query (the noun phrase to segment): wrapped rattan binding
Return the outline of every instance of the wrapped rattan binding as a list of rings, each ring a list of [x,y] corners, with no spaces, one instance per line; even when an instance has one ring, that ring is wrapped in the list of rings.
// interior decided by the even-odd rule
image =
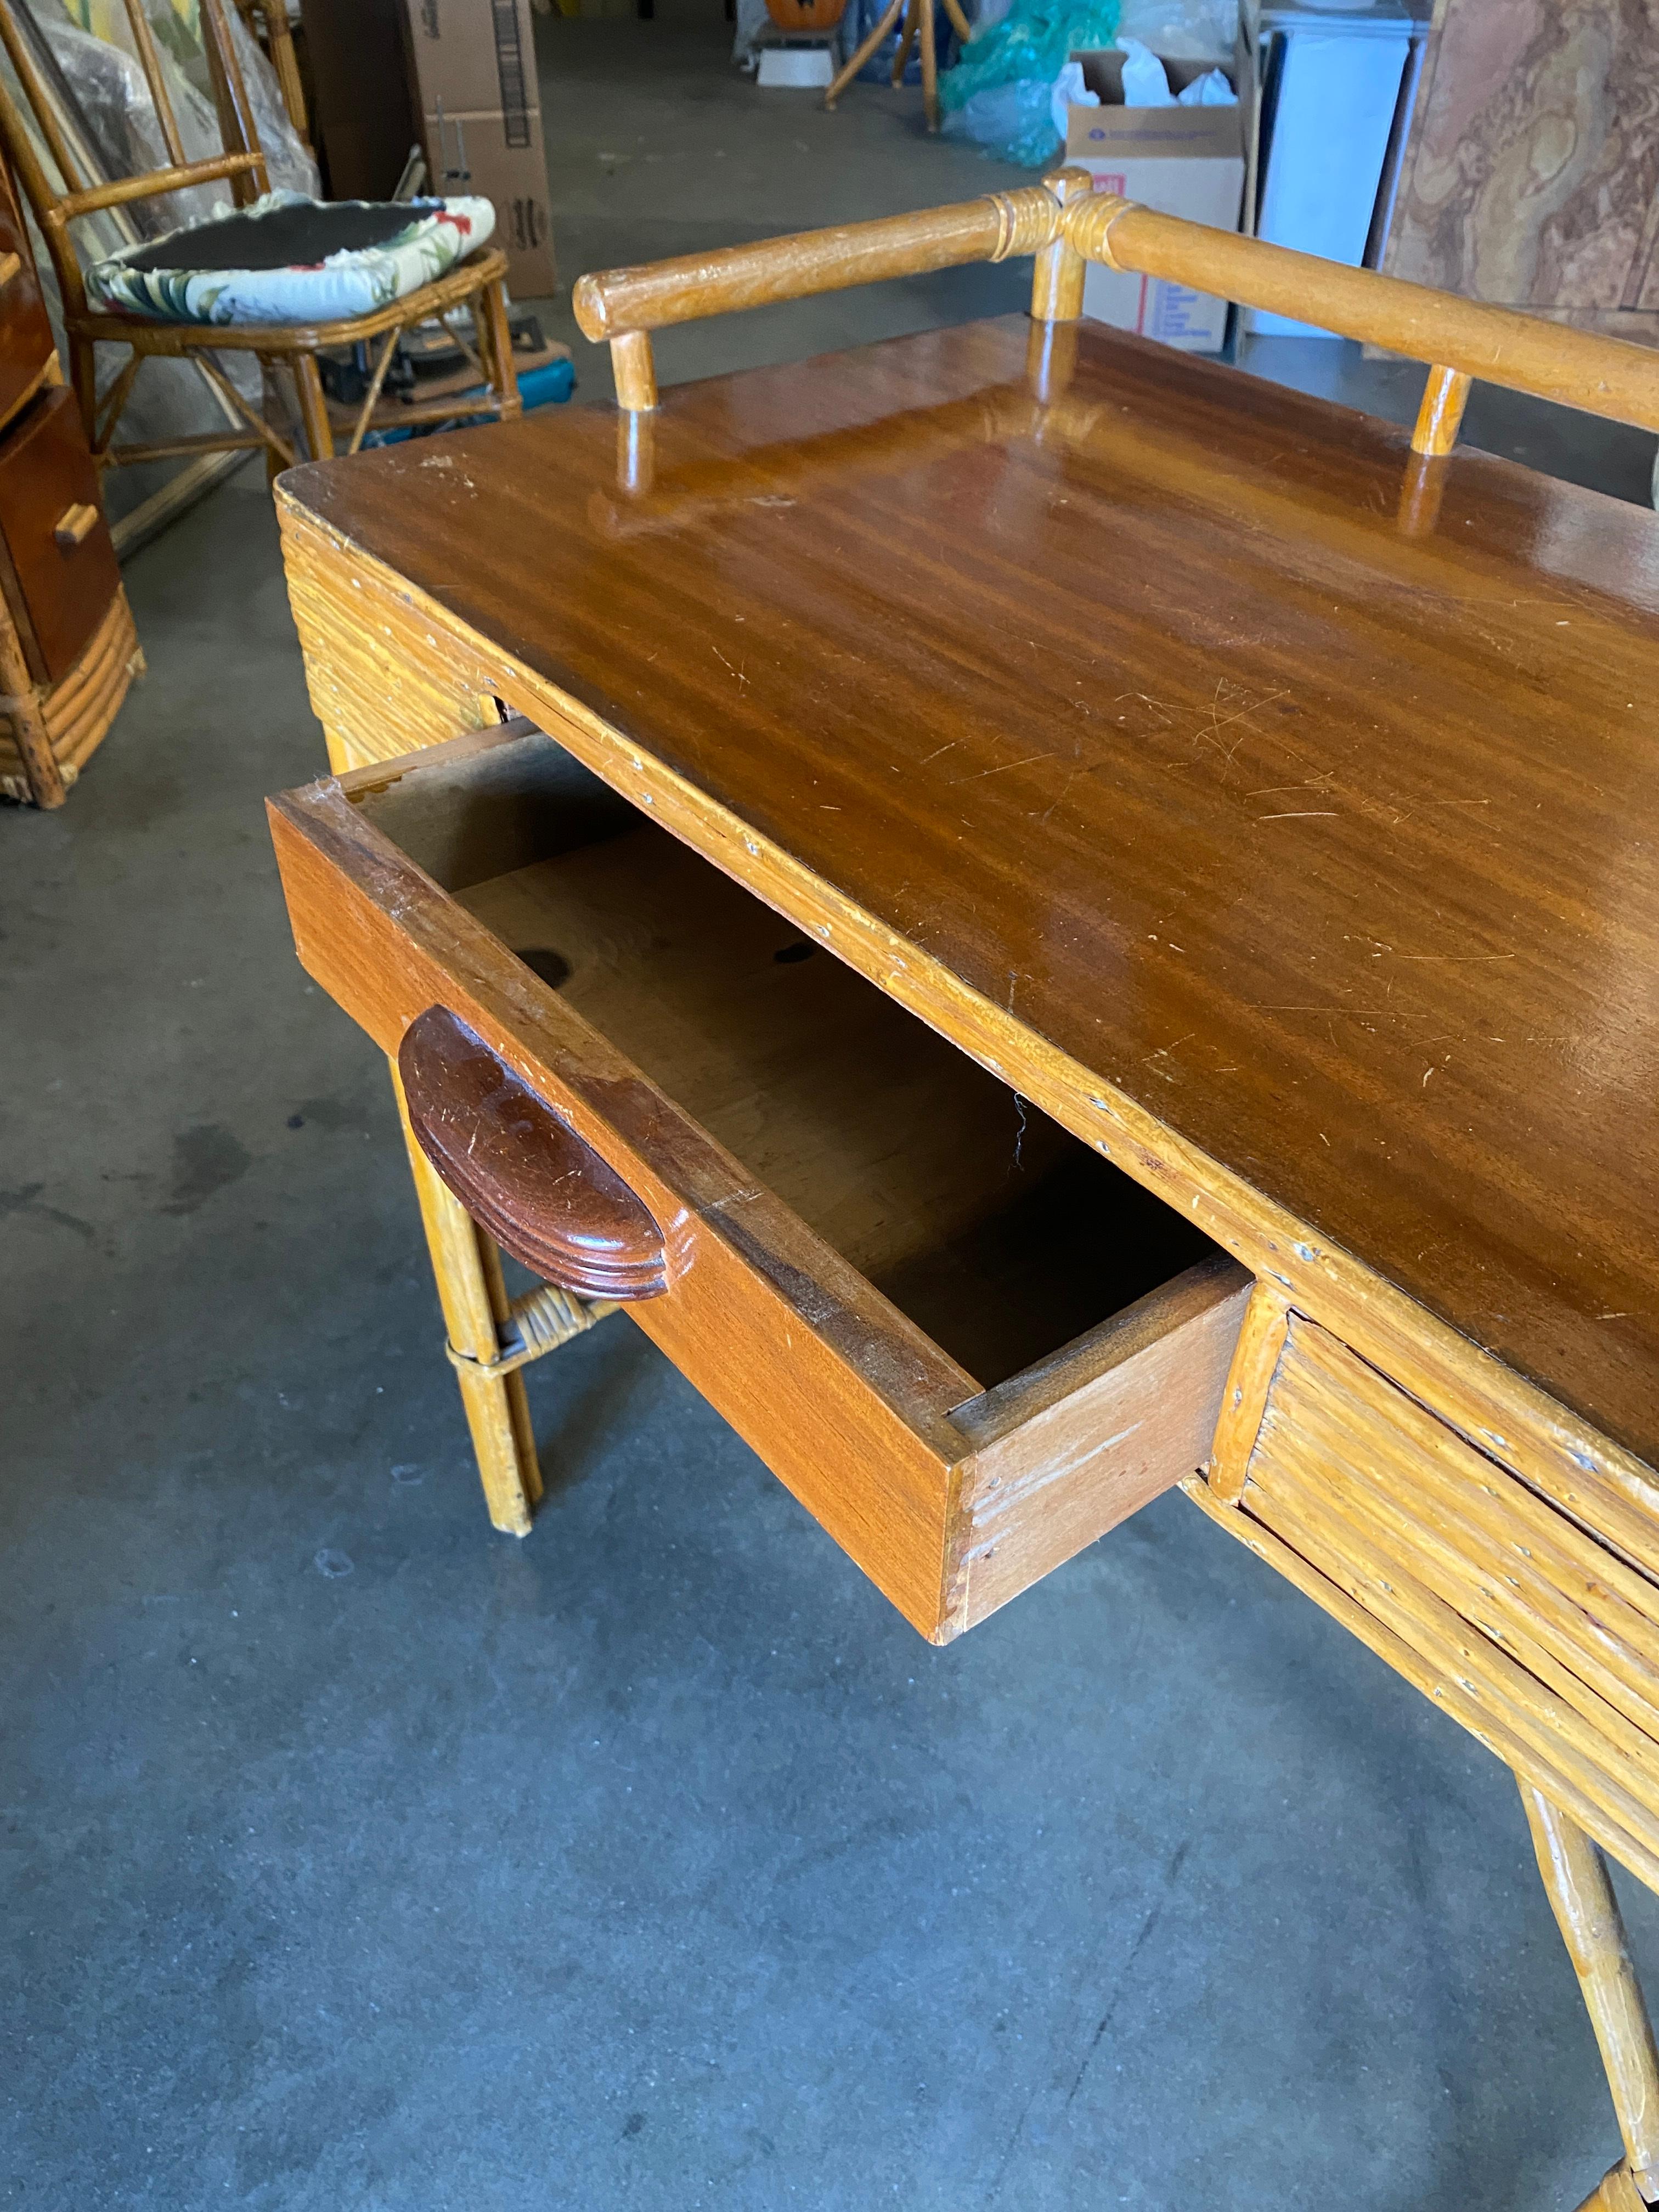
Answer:
[[[448,1359],[457,1367],[494,1376],[507,1375],[562,1346],[617,1310],[614,1300],[587,1301],[545,1282],[514,1300],[500,1331],[501,1350],[495,1359],[483,1363],[446,1345]]]

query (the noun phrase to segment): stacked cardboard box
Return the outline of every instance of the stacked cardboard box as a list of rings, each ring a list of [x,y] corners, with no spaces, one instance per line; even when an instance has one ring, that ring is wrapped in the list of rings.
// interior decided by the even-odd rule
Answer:
[[[482,196],[493,202],[496,213],[495,240],[509,256],[509,287],[515,297],[540,297],[556,290],[556,277],[538,89],[528,0],[408,0],[407,25],[410,66],[434,191]]]
[[[1221,67],[1240,97],[1237,106],[1133,107],[1125,105],[1122,52],[1109,50],[1077,54],[1086,85],[1102,104],[1069,108],[1066,159],[1091,171],[1097,190],[1110,191],[1164,212],[1229,230],[1239,228],[1255,101],[1251,58],[1242,44],[1234,55],[1212,62],[1162,56],[1171,90],[1177,94],[1211,67]],[[1091,266],[1085,275],[1084,313],[1188,350],[1218,351],[1224,340],[1229,303],[1182,286]]]

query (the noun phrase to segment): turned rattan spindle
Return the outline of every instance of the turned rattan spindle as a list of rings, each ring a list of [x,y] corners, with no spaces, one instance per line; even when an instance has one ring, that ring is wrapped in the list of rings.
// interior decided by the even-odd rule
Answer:
[[[646,331],[628,331],[611,340],[611,362],[617,406],[629,413],[650,412],[658,405],[658,392],[651,338]]]
[[[590,340],[611,343],[617,403],[626,412],[647,412],[657,405],[658,395],[649,332],[665,325],[898,276],[920,274],[979,260],[996,261],[1043,251],[1056,239],[1064,212],[1056,197],[1040,185],[917,213],[761,241],[753,246],[582,276],[573,289],[572,302],[578,325]]]
[[[1454,379],[1476,377],[1613,419],[1659,430],[1659,368],[1650,349],[1626,339],[1608,337],[1169,216],[1098,191],[1066,208],[1063,221],[1072,243],[1084,258],[1117,270],[1181,283],[1199,291],[1302,321],[1414,359],[1433,361],[1449,450],[1458,397]]]
[[[1036,252],[1052,243],[1062,213],[1054,196],[1038,184],[915,213],[762,240],[753,245],[583,276],[573,289],[572,305],[579,327],[590,340],[615,342],[624,336],[751,307],[984,260],[999,260]]]
[[[655,471],[654,430],[649,410],[630,410],[622,406],[617,417],[617,489],[632,495],[648,492],[653,488]]]
[[[1068,391],[1074,376],[1079,350],[1079,326],[1074,321],[1046,321],[1032,319],[1027,338],[1026,375],[1032,397],[1045,408]]]
[[[1604,2063],[1633,2181],[1645,2200],[1659,2200],[1659,2060],[1645,2002],[1627,1948],[1622,1919],[1601,1853],[1590,1838],[1538,1790],[1522,1782],[1521,1793],[1544,1883],[1577,1974]]]
[[[1086,263],[1061,228],[1048,245],[1038,249],[1035,255],[1030,313],[1035,320],[1043,324],[1072,323],[1081,318]],[[1089,173],[1079,167],[1064,167],[1044,178],[1043,185],[1062,210],[1091,192],[1094,187]]]
[[[1438,524],[1444,487],[1444,471],[1435,465],[1438,458],[1414,450],[1409,456],[1402,478],[1395,525],[1401,537],[1419,539],[1432,535]]]
[[[1413,452],[1427,458],[1443,458],[1450,453],[1455,444],[1473,380],[1468,375],[1437,365],[1431,368],[1411,441]]]

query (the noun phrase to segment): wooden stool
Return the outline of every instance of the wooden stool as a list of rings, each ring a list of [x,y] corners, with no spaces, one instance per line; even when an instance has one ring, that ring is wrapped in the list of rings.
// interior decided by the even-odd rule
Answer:
[[[903,29],[891,75],[894,87],[901,86],[913,47],[920,46],[925,116],[927,131],[937,132],[939,122],[933,0],[891,0],[880,20],[831,82],[823,97],[826,108],[834,110],[837,99],[904,17]],[[971,37],[971,29],[958,0],[943,0],[952,26],[964,46]]]

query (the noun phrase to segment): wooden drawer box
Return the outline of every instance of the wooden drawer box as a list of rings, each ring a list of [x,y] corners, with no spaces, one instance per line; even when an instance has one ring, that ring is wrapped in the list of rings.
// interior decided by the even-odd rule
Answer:
[[[401,1066],[415,1129],[444,1178],[507,1249],[567,1289],[626,1299],[634,1317],[919,1629],[941,1643],[976,1621],[1197,1467],[1207,1455],[1249,1279],[1188,1224],[573,762],[551,739],[518,723],[273,801],[273,834],[301,962]]]
[[[35,679],[54,684],[70,673],[119,588],[118,568],[101,504],[96,471],[82,430],[74,394],[67,386],[51,389],[0,442],[0,532],[4,554],[3,579]]]
[[[1293,1315],[1267,1399],[1238,1508],[1254,1545],[1649,1882],[1659,1886],[1659,1530],[1648,1502],[1622,1495],[1594,1468],[1547,1497],[1403,1392],[1315,1322]]]

